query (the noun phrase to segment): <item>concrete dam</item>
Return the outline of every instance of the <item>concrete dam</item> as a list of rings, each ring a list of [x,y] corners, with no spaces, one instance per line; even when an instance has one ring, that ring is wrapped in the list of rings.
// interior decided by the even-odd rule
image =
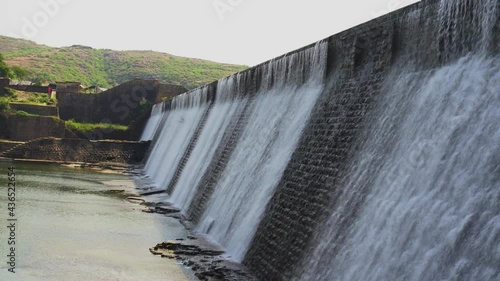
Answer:
[[[169,194],[169,200],[195,225],[194,230],[222,246],[228,257],[247,266],[260,280],[386,281],[391,280],[489,280],[500,281],[500,2],[496,0],[425,0],[177,97],[171,101],[155,105],[141,139],[153,141],[143,171],[155,185]]]

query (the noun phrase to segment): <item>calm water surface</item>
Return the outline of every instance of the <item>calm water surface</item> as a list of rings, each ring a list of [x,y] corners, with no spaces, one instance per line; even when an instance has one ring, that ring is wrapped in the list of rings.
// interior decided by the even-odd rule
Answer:
[[[148,249],[160,242],[187,236],[185,229],[176,220],[159,215],[147,214],[139,211],[140,206],[131,204],[116,196],[107,195],[103,192],[110,189],[109,183],[119,184],[129,180],[123,175],[109,175],[86,171],[50,166],[16,164],[16,237],[16,274],[9,273],[8,257],[9,251],[8,239],[10,232],[7,228],[8,207],[7,184],[8,163],[0,163],[0,280],[38,281],[49,280],[95,281],[132,280],[193,280],[192,276],[187,278],[181,267],[174,262],[151,255]]]

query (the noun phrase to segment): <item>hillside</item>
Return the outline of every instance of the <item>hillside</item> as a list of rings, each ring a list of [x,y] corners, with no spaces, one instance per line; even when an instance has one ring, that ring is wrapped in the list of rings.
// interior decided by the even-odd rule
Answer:
[[[205,60],[181,57],[159,52],[147,51],[118,51],[98,49],[82,46],[75,46],[59,48],[55,48],[37,44],[31,41],[0,36],[0,50],[9,66],[19,66],[25,68],[29,73],[28,80],[45,82],[64,81],[79,81],[88,86],[95,85],[108,88],[125,82],[135,78],[154,78],[166,83],[181,85],[189,89],[209,83],[247,68],[243,66],[218,63]]]

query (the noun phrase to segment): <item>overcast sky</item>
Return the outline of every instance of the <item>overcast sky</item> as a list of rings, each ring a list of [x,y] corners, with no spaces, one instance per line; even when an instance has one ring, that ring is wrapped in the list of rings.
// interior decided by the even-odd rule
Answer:
[[[33,40],[38,43],[56,47],[68,46],[76,44],[118,50],[151,50],[164,52],[176,55],[251,66],[322,39],[368,20],[418,1],[412,0],[218,0],[0,0],[0,10],[3,14],[0,18],[0,34]]]

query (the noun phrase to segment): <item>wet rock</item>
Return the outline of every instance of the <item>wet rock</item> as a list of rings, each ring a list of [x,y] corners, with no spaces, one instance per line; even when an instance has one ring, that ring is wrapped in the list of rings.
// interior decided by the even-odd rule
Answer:
[[[141,192],[140,195],[143,196],[148,196],[152,195],[165,193],[165,190],[150,190],[152,191]]]
[[[160,243],[150,250],[153,254],[160,255],[163,257],[174,258],[182,262],[182,264],[192,269],[199,280],[216,280],[239,281],[250,281],[257,279],[241,268],[245,268],[240,265],[220,258],[224,252],[216,249],[211,249],[198,245],[186,244],[190,242],[186,242],[182,243],[173,241],[169,242]]]
[[[145,203],[145,200],[139,197],[128,197],[127,200],[128,201],[132,203],[139,204],[143,203],[144,201]]]
[[[180,210],[176,208],[170,207],[156,207],[152,208],[147,208],[141,211],[148,213],[153,213],[169,215],[170,214],[175,214],[180,213]]]
[[[168,206],[170,206],[170,204],[169,203],[161,202],[146,202],[146,201],[140,204],[148,207]]]
[[[160,207],[156,207],[153,209],[152,209],[154,213],[163,214],[169,214],[176,213],[180,213],[180,210],[176,208],[164,206]]]
[[[171,242],[165,242],[156,245],[153,249],[156,251],[167,250],[172,251],[178,255],[186,255],[193,256],[197,255],[206,256],[218,256],[224,254],[224,251],[220,251],[211,249],[203,249],[196,245],[191,245],[179,243]]]
[[[172,213],[170,214],[165,214],[169,217],[171,217],[179,220],[183,220],[185,219],[183,215],[179,213]]]
[[[195,276],[200,280],[204,281],[208,281],[208,278],[202,274],[200,273],[196,273]]]

